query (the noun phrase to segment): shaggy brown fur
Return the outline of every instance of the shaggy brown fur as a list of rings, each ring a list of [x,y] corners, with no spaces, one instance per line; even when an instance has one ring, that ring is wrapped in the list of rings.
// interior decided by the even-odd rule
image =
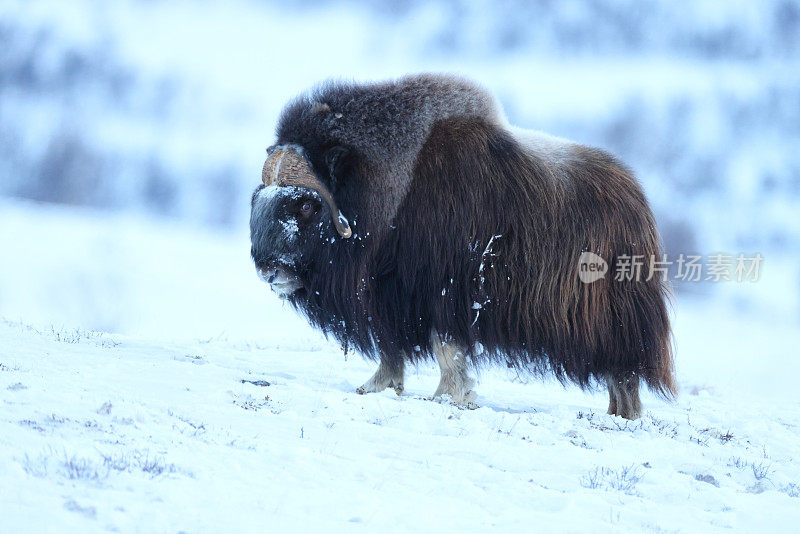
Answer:
[[[661,247],[650,208],[632,172],[604,152],[549,137],[519,133],[504,124],[490,95],[465,80],[428,75],[375,85],[329,85],[287,106],[278,128],[278,143],[301,145],[319,180],[331,188],[343,213],[353,218],[354,239],[337,238],[328,214],[322,209],[289,247],[273,228],[285,211],[254,197],[252,220],[253,257],[260,269],[285,269],[302,282],[289,299],[315,325],[370,357],[380,356],[381,366],[368,391],[392,385],[401,391],[404,362],[438,355],[433,339],[445,339],[462,350],[473,365],[494,361],[531,372],[549,372],[584,387],[601,382],[609,388],[609,412],[631,419],[640,416],[639,379],[664,396],[675,395],[666,289],[659,277],[619,282],[614,278],[621,255],[661,258]],[[598,254],[610,264],[606,277],[587,285],[578,278],[578,258],[586,250]],[[270,203],[291,202],[273,194]]]

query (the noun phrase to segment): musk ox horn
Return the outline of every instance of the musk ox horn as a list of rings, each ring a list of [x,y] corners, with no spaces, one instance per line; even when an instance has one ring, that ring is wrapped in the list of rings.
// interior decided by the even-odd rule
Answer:
[[[318,193],[329,207],[334,225],[339,234],[344,238],[352,237],[352,231],[348,221],[340,212],[330,191],[315,175],[306,159],[297,148],[289,146],[279,146],[269,153],[262,170],[262,181],[266,186],[275,185],[280,187],[291,186],[301,187],[310,189]]]

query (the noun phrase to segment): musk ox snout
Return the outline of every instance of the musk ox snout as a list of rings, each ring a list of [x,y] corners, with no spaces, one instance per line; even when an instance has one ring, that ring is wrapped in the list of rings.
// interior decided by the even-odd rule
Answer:
[[[269,285],[273,292],[281,298],[285,298],[293,294],[304,286],[299,278],[289,269],[284,266],[276,265],[270,266],[258,266],[256,267],[259,278],[260,278]]]
[[[298,290],[302,285],[297,274],[298,267],[302,262],[300,231],[300,222],[292,208],[293,204],[301,203],[300,210],[306,202],[315,202],[313,198],[304,199],[304,193],[293,188],[279,188],[275,186],[261,186],[253,193],[250,223],[251,247],[251,256],[255,264],[258,275],[265,282],[269,284],[278,295],[284,297]]]

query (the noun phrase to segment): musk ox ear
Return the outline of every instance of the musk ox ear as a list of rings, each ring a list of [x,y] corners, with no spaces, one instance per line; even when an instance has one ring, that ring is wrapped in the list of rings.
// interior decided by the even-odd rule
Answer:
[[[350,159],[351,152],[349,148],[342,146],[335,146],[325,151],[324,156],[324,160],[329,172],[331,183],[331,189],[334,193],[343,185],[345,176],[347,172],[350,163]]]

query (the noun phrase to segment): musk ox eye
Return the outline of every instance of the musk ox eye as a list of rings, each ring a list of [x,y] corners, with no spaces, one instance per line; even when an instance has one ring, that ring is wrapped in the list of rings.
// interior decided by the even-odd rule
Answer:
[[[301,213],[304,217],[308,217],[313,214],[316,210],[314,204],[310,201],[306,201],[301,205],[300,210]]]

